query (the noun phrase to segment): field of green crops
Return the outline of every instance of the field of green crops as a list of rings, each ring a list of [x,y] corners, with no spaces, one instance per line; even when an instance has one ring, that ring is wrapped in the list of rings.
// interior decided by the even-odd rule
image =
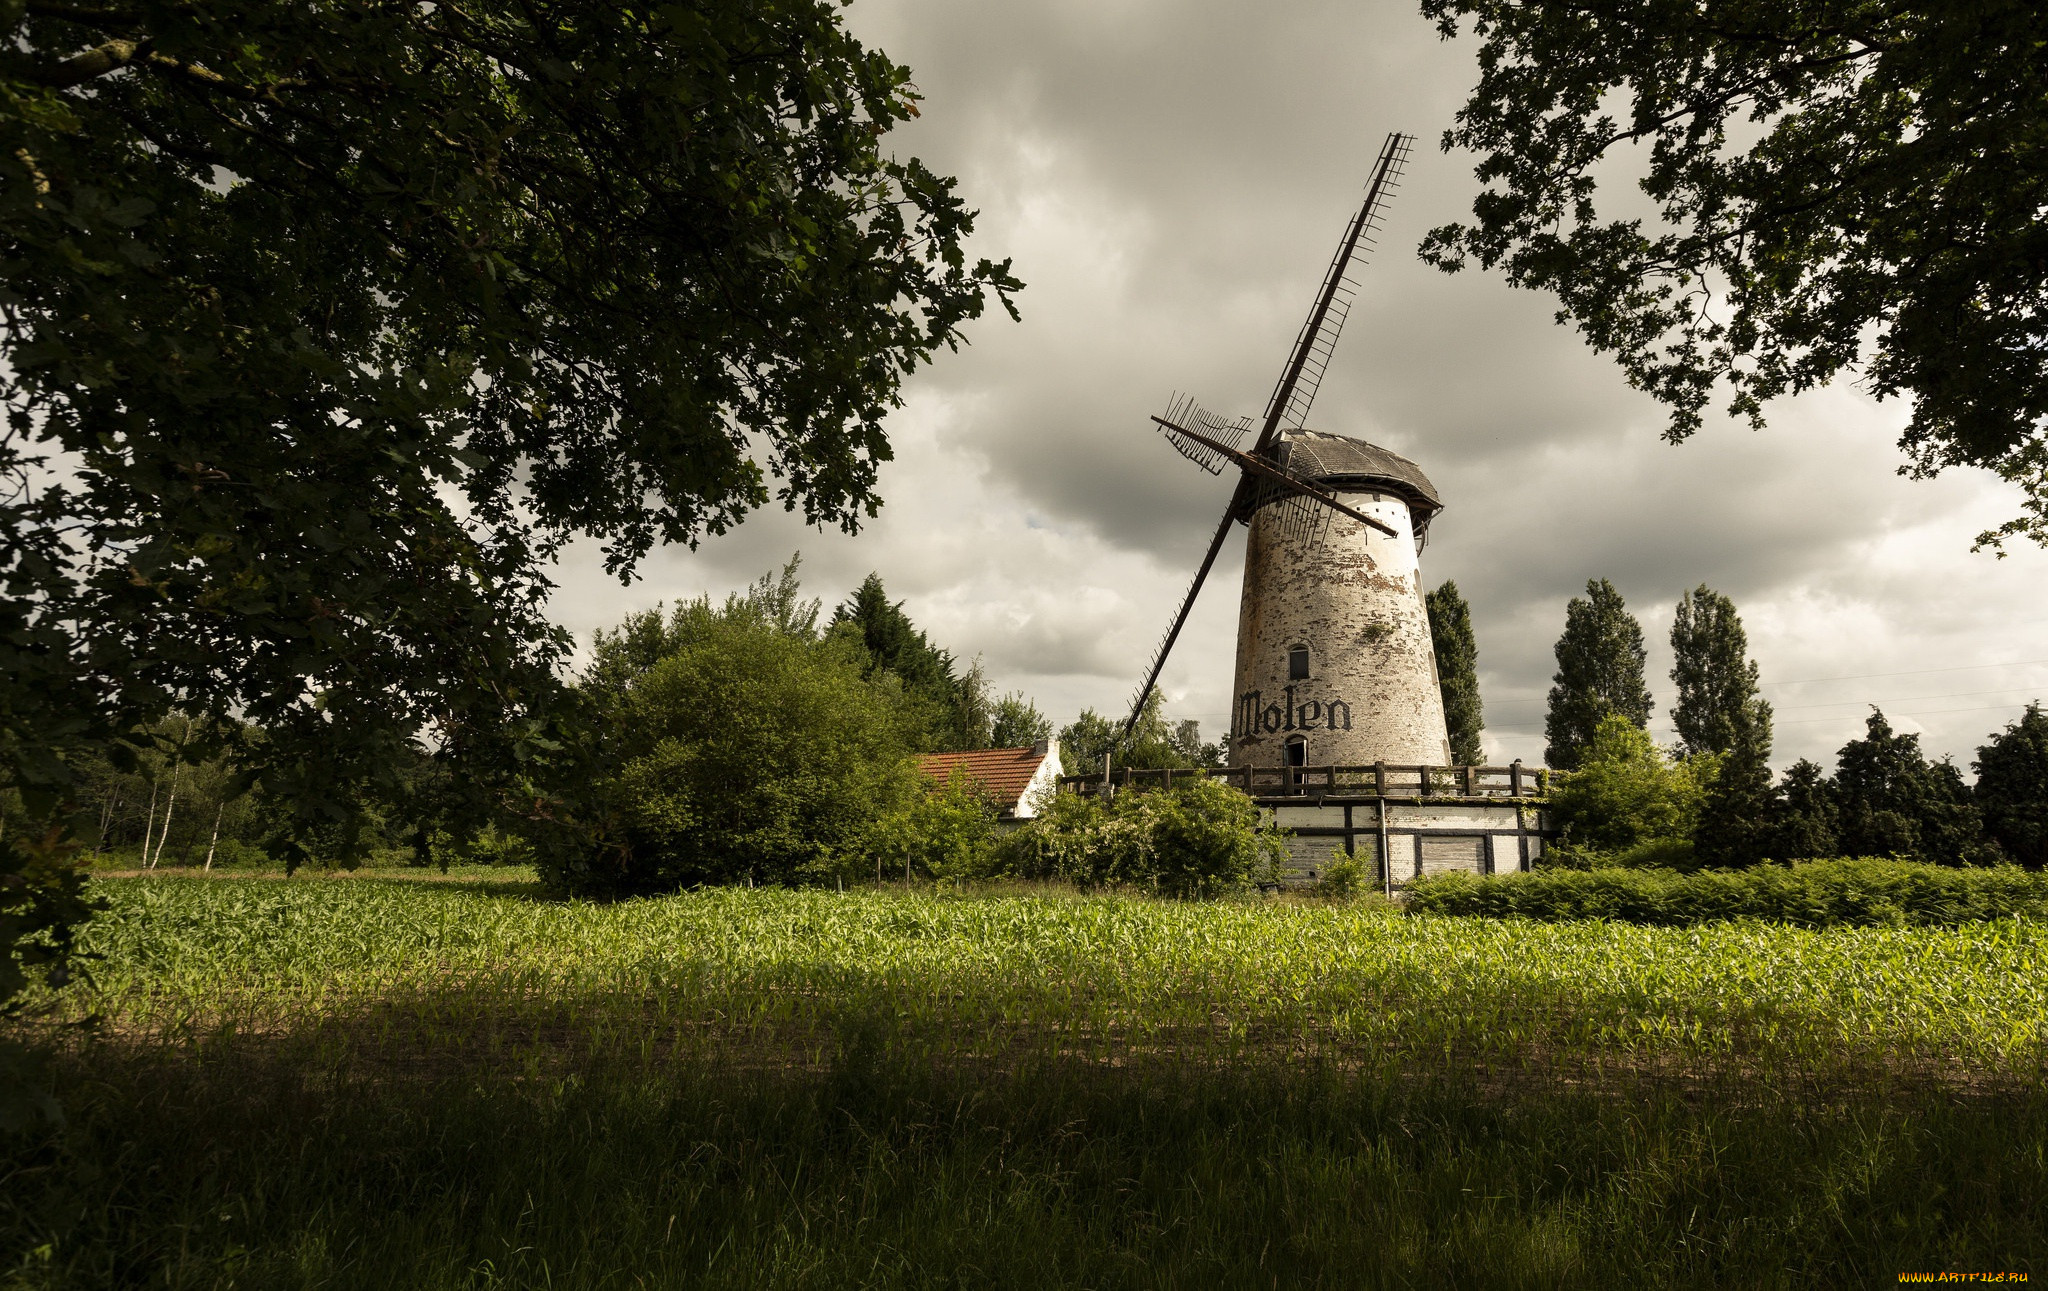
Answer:
[[[506,1286],[1867,1285],[1920,1269],[2032,1269],[2048,1251],[2048,925],[2016,919],[1935,930],[1722,924],[1689,929],[1408,917],[1378,904],[1170,903],[1140,899],[729,890],[605,906],[544,901],[520,883],[164,878],[103,881],[110,908],[90,931],[94,980],[15,1028],[45,1048],[70,1124],[17,1142],[0,1196],[1,1286]]]

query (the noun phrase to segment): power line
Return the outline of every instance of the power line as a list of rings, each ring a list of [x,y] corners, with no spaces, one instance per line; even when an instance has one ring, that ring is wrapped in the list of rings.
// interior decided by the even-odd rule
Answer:
[[[1875,679],[1938,674],[1948,672],[1994,668],[2048,665],[2048,659],[2040,660],[1956,666],[1957,667],[1876,674],[1863,674],[1781,681],[1764,681],[1759,683],[1760,687],[1803,685],[1837,681]],[[1491,705],[1537,704],[1546,702],[1546,697],[1530,697],[1493,700],[1486,701]],[[1904,700],[1899,702],[1916,702],[1920,698],[1938,698],[1947,696],[1930,696]],[[2027,689],[2024,685],[2000,688],[2004,690]],[[1991,691],[1958,693],[1963,694],[1995,693]],[[1856,700],[1842,703],[1859,703],[1864,701]]]
[[[1876,674],[1865,674],[1784,681],[1760,682],[1761,686],[1776,686],[1814,684],[1821,682],[1924,675],[1939,673],[1990,668],[2032,666],[2048,664],[2048,659],[2040,660],[1954,666],[1956,667]]]
[[[1912,713],[1900,712],[1886,715],[1892,717],[1915,718],[1955,713],[1976,712],[2013,709],[2017,703],[2007,703],[1982,706],[1928,711]],[[1852,715],[1843,714],[1832,717],[1809,719],[1801,719],[1781,724],[1786,725],[1814,724],[1827,722],[1849,720]]]
[[[2042,689],[2038,686],[2018,686],[1971,692],[1957,692],[1942,694],[1899,698],[1889,701],[1893,703],[1920,702],[1950,698],[1979,696],[1989,694]],[[1848,700],[1814,704],[1774,706],[1774,711],[1800,711],[1814,708],[1874,704],[1878,702],[1865,699]]]
[[[1989,713],[2003,709],[2015,709],[2022,701],[2011,701],[2011,703],[1983,703],[1969,709],[1933,709],[1919,713],[1886,713],[1886,717],[1938,717],[1947,713]],[[1791,721],[1776,721],[1775,725],[1816,725],[1825,721],[1854,721],[1854,713],[1836,713],[1831,717],[1797,717]],[[1541,725],[1488,725],[1489,732],[1501,733],[1528,734],[1542,730]]]

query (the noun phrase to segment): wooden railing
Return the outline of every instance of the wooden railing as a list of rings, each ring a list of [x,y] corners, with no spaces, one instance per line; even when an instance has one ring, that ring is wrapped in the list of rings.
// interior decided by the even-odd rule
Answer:
[[[1456,767],[1402,764],[1340,765],[1301,767],[1240,767],[1218,770],[1113,768],[1106,779],[1101,773],[1061,777],[1059,791],[1093,794],[1106,787],[1168,788],[1194,778],[1212,778],[1240,789],[1254,797],[1299,796],[1427,798],[1508,798],[1545,796],[1549,792],[1553,771],[1514,763],[1507,766],[1468,766]]]

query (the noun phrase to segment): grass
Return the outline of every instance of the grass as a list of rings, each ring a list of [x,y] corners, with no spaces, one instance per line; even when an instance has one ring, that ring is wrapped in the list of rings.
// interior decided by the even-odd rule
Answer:
[[[451,882],[145,878],[101,882],[112,908],[92,929],[95,985],[18,1028],[42,1044],[71,1118],[63,1132],[13,1139],[0,1196],[0,1286],[81,1286],[1786,1286],[1890,1284],[1902,1270],[2032,1269],[2048,1249],[2047,926],[2019,919],[1938,929],[1560,924],[1405,916],[1377,906],[728,890],[608,906],[551,902],[499,873]]]

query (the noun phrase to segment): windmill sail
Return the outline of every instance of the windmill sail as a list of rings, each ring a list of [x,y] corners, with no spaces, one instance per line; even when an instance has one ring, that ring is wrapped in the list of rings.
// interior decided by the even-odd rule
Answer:
[[[1364,204],[1353,218],[1332,259],[1316,301],[1299,334],[1288,363],[1269,400],[1258,443],[1260,450],[1269,446],[1280,432],[1303,427],[1356,294],[1357,284],[1347,275],[1377,248],[1375,238],[1383,221],[1385,205],[1398,186],[1412,147],[1412,137],[1398,132],[1388,135],[1374,169]]]
[[[1213,475],[1220,475],[1228,459],[1212,445],[1203,443],[1185,433],[1183,427],[1234,449],[1240,447],[1254,426],[1253,420],[1247,416],[1229,422],[1200,408],[1192,399],[1176,394],[1170,402],[1165,418],[1153,418],[1160,430],[1181,454]]]
[[[1272,479],[1263,479],[1254,486],[1248,512],[1256,511],[1267,505],[1276,506],[1277,530],[1284,541],[1306,548],[1318,547],[1327,535],[1333,513],[1330,509],[1302,490]]]
[[[1130,713],[1118,738],[1118,746],[1128,741],[1170,652],[1189,616],[1203,584],[1235,521],[1234,512],[1226,511],[1186,592],[1168,630],[1153,652],[1143,681],[1135,693]]]
[[[1169,628],[1153,654],[1118,741],[1127,743],[1233,523],[1272,502],[1282,507],[1281,530],[1289,539],[1317,544],[1328,529],[1331,505],[1380,529],[1386,526],[1349,510],[1310,486],[1306,490],[1290,481],[1276,443],[1283,430],[1301,429],[1327,368],[1358,286],[1347,274],[1373,250],[1386,202],[1397,187],[1412,146],[1412,136],[1390,133],[1374,167],[1364,203],[1349,224],[1272,396],[1250,452],[1270,464],[1253,473],[1244,462],[1231,500]],[[1219,474],[1254,425],[1249,417],[1228,423],[1177,395],[1164,419],[1154,418],[1178,451],[1213,474]]]

